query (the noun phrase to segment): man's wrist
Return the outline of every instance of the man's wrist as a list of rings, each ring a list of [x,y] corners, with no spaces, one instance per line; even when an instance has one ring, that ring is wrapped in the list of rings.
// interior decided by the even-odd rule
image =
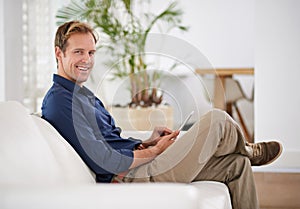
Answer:
[[[148,149],[151,153],[152,155],[152,156],[156,157],[157,156],[161,153],[160,149],[156,146],[154,146]]]

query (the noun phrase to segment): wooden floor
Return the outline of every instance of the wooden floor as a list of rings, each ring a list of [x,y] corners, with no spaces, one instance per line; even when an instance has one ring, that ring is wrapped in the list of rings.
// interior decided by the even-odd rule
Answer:
[[[300,209],[300,173],[283,173],[261,172],[254,172],[254,176],[261,209]]]
[[[299,209],[299,207],[262,207],[259,209]]]

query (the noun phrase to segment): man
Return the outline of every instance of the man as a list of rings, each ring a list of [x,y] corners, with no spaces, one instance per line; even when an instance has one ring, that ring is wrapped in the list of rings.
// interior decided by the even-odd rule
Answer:
[[[144,141],[131,138],[121,138],[120,129],[115,126],[113,118],[105,109],[101,101],[89,90],[82,85],[88,78],[93,67],[97,39],[92,29],[87,24],[75,21],[71,21],[64,24],[58,28],[55,39],[55,52],[58,70],[53,79],[54,83],[44,98],[42,109],[43,118],[50,122],[72,146],[95,174],[97,182],[111,182],[122,174],[121,182],[181,182],[186,183],[204,180],[212,180],[225,183],[230,191],[233,208],[254,209],[259,207],[256,192],[251,165],[265,165],[277,159],[281,153],[283,147],[277,142],[250,144],[246,143],[240,128],[234,120],[225,112],[218,110],[212,110],[199,119],[183,136],[179,137],[179,131],[174,131],[167,128],[155,128],[150,138]]]

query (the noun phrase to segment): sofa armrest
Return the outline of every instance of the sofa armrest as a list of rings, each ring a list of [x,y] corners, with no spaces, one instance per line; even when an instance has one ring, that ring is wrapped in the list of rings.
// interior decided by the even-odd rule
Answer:
[[[232,208],[230,196],[228,187],[224,184],[219,182],[211,181],[200,181],[196,182],[193,182],[191,185],[198,189],[199,201],[199,208],[204,209],[230,209]]]

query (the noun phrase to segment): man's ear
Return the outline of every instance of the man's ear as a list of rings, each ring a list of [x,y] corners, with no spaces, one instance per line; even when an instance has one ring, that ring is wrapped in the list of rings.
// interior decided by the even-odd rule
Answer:
[[[55,48],[55,56],[58,61],[60,61],[63,55],[63,53],[61,49],[57,46]]]

